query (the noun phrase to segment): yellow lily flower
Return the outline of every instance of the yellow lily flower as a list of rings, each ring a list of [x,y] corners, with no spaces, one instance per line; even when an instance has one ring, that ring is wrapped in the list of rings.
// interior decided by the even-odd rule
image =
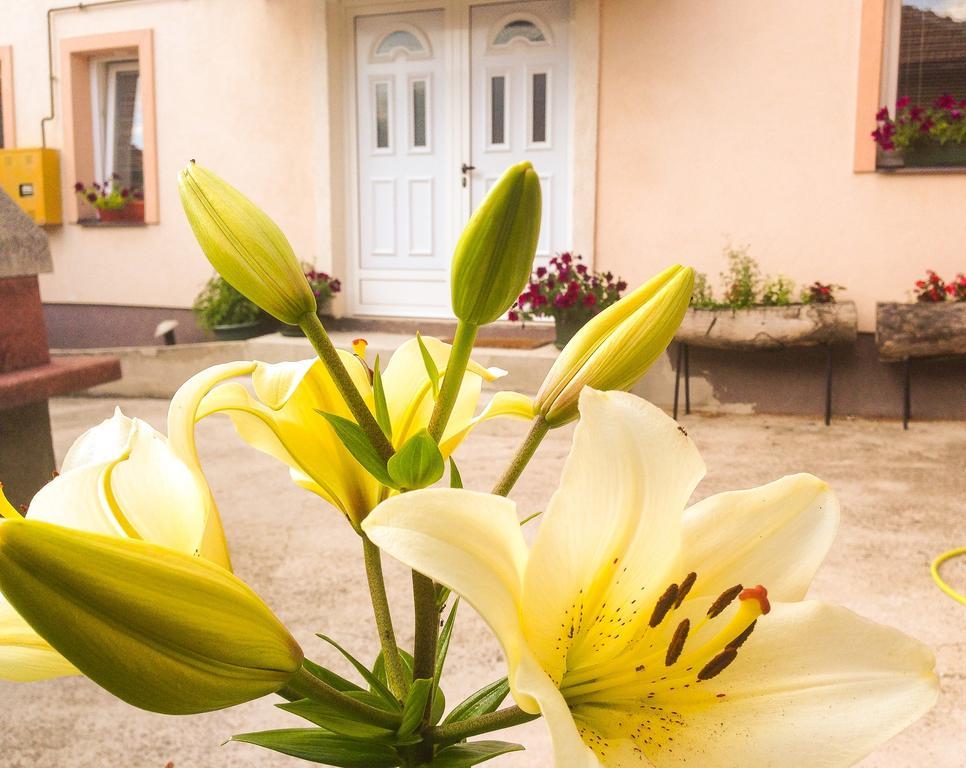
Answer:
[[[189,555],[202,554],[217,565],[228,566],[227,549],[204,547],[205,540],[224,542],[224,536],[206,484],[182,461],[163,436],[141,420],[127,418],[118,408],[113,417],[82,434],[66,453],[61,473],[35,495],[29,506],[28,519],[109,536],[153,542]],[[0,593],[0,678],[25,682],[78,673],[76,669],[32,629]],[[0,492],[0,515],[6,518],[20,518]]]
[[[659,409],[630,394],[585,389],[580,400],[581,416],[559,488],[550,502],[531,550],[523,540],[514,504],[507,499],[468,491],[433,489],[409,493],[384,501],[362,525],[373,541],[389,554],[466,597],[494,630],[506,654],[513,697],[523,710],[546,717],[558,768],[657,766],[828,768],[851,765],[922,715],[934,702],[939,691],[932,652],[910,637],[829,604],[801,600],[832,541],[838,522],[838,503],[824,482],[810,475],[792,475],[758,488],[712,496],[685,510],[685,505],[704,472],[704,465],[688,436]]]
[[[186,381],[173,400],[168,422],[171,435],[188,435],[196,421],[215,413],[228,413],[239,435],[251,446],[288,464],[293,482],[331,502],[356,526],[389,492],[350,455],[319,411],[352,418],[323,364],[317,359],[274,364],[252,361],[229,363],[209,368]],[[415,338],[401,345],[381,372],[394,448],[400,447],[410,437],[427,426],[433,409],[433,388]],[[533,418],[531,399],[513,392],[497,392],[482,413],[473,417],[484,380],[493,381],[506,373],[471,361],[439,449],[446,459],[478,422],[501,416]],[[375,408],[369,369],[360,357],[339,349],[339,355],[371,411]],[[440,373],[444,374],[451,346],[433,338],[422,338]],[[241,383],[228,380],[241,376],[250,376],[251,392]]]

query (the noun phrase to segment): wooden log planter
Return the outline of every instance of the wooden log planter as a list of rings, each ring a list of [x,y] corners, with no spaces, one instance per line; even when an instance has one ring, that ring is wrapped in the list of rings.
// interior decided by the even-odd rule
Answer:
[[[882,362],[902,362],[904,383],[903,404],[903,427],[907,430],[911,412],[911,383],[910,360],[914,358],[937,358],[966,356],[966,302],[912,303],[879,302],[876,306],[876,345]]]
[[[828,350],[827,359],[825,402],[825,424],[829,425],[831,418],[832,371],[832,346],[838,344],[853,344],[857,336],[857,310],[853,301],[777,306],[760,306],[743,309],[722,308],[708,309],[689,309],[675,337],[679,343],[677,372],[675,379],[674,416],[677,417],[680,377],[683,368],[685,383],[685,412],[690,414],[689,346],[742,351],[772,350],[799,347],[825,346]]]

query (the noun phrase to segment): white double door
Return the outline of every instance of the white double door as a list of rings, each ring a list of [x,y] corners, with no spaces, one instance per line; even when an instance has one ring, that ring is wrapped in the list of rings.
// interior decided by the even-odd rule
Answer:
[[[351,306],[353,313],[369,315],[450,317],[449,269],[453,246],[471,213],[507,167],[528,159],[542,179],[543,211],[538,261],[570,246],[569,173],[571,117],[569,37],[569,0],[535,0],[526,2],[469,6],[468,14],[449,9],[356,17],[355,23],[358,201],[358,251],[353,264]]]

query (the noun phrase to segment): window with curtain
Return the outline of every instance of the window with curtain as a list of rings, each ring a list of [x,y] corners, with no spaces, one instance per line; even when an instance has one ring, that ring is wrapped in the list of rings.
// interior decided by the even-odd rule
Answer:
[[[118,184],[133,191],[143,189],[143,129],[140,82],[138,64],[136,60],[96,62],[93,80],[95,94],[95,163],[102,180],[116,179]]]

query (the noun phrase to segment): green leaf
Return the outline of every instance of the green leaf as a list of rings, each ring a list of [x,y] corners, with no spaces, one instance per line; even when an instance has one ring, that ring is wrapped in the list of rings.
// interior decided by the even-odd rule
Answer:
[[[435,679],[440,680],[455,624],[456,615],[459,602],[459,597],[454,602],[446,621],[439,635],[435,665]]]
[[[331,638],[323,634],[318,634],[317,636],[334,647],[346,658],[369,685],[371,690],[382,698],[386,704],[390,704],[393,711],[399,711],[400,707],[399,703],[385,684],[381,681],[362,663]]]
[[[449,458],[450,476],[450,488],[463,489],[463,484],[461,476],[455,461],[452,457]]]
[[[403,649],[397,648],[399,654],[402,662],[402,670],[404,678],[404,682],[407,690],[412,683],[413,677],[413,669],[414,661],[412,655]],[[384,655],[382,651],[380,651],[373,665],[372,670],[373,674],[383,683],[388,687],[388,677],[386,671]]]
[[[530,515],[521,521],[520,524],[521,527],[525,525],[529,522],[538,517],[544,512],[542,510],[534,513]]]
[[[293,702],[275,705],[280,709],[300,717],[324,728],[336,734],[356,738],[391,742],[395,735],[394,731],[359,720],[351,713],[340,710],[335,704],[312,701],[308,699],[303,699]]]
[[[355,691],[363,691],[361,687],[320,665],[307,659],[303,659],[303,665],[312,675],[338,690],[342,692]]]
[[[421,678],[414,681],[404,704],[401,724],[397,732],[402,736],[409,735],[417,730],[421,722],[426,709],[430,694],[434,685],[433,680]]]
[[[373,391],[375,407],[375,417],[377,422],[388,440],[391,442],[392,438],[392,426],[389,414],[380,368],[379,357],[376,355],[373,371]]]
[[[434,359],[426,347],[418,331],[416,337],[427,374],[432,384],[434,401],[438,396],[440,375]]]
[[[436,755],[431,764],[432,768],[468,768],[505,754],[524,750],[522,745],[508,742],[484,740],[475,742],[467,742],[443,748]]]
[[[444,724],[462,721],[493,712],[500,706],[509,693],[509,686],[507,678],[503,678],[488,685],[478,691],[456,706],[444,720]]]
[[[395,749],[386,744],[335,735],[320,729],[282,729],[235,735],[232,740],[256,745],[297,758],[338,768],[393,768],[401,763]]]
[[[340,440],[353,457],[375,478],[382,484],[396,489],[400,488],[390,475],[384,462],[361,427],[352,420],[336,415],[317,410],[319,414],[326,418]]]
[[[387,468],[396,488],[419,489],[430,486],[441,478],[445,470],[444,460],[437,444],[425,427],[409,438],[397,452],[389,459]]]

